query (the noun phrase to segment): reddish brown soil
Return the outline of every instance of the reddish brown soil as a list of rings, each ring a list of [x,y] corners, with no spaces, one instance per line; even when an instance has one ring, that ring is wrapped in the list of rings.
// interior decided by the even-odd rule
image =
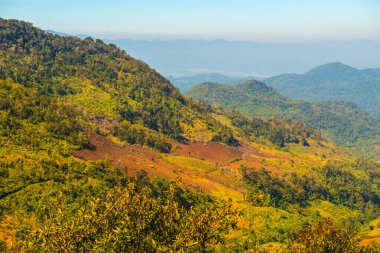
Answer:
[[[172,180],[180,177],[185,186],[199,188],[204,191],[210,191],[225,192],[240,198],[242,190],[232,186],[222,183],[221,179],[217,177],[201,171],[183,167],[172,164],[161,159],[164,154],[162,154],[154,150],[134,145],[121,145],[114,142],[108,138],[97,134],[88,132],[87,134],[93,147],[94,148],[75,151],[72,156],[85,160],[91,160],[108,159],[117,167],[126,171],[127,175],[134,176],[138,171],[145,170],[150,178],[158,176]],[[176,142],[172,142],[174,149],[173,154],[168,155],[183,155],[216,163],[229,168],[236,171],[241,166],[246,166],[250,167],[257,166],[263,166],[259,160],[263,158],[271,158],[288,159],[290,158],[267,153],[258,148],[244,143],[240,146],[235,147],[213,142],[196,142],[185,144]],[[230,160],[236,158],[242,158],[242,160],[229,164]]]
[[[157,153],[151,150],[143,148],[138,146],[130,145],[120,145],[115,143],[111,140],[105,137],[98,135],[94,133],[87,133],[90,140],[90,142],[93,147],[92,149],[86,149],[80,150],[73,152],[73,156],[82,159],[87,160],[91,160],[110,159],[113,164],[117,167],[126,170],[129,175],[134,175],[136,171],[144,169],[152,168],[154,165],[157,158]]]
[[[188,156],[213,162],[225,163],[235,158],[244,158],[245,162],[244,164],[254,164],[250,166],[255,166],[258,164],[258,160],[262,158],[277,158],[287,160],[291,158],[283,156],[267,153],[256,147],[243,143],[239,146],[229,146],[222,144],[214,142],[194,142],[186,144],[175,142],[171,142],[177,147],[173,152],[184,156]]]
[[[164,161],[160,158],[163,154],[153,150],[133,145],[120,145],[107,138],[94,133],[88,133],[91,145],[93,145],[93,149],[86,149],[73,152],[73,156],[85,160],[91,160],[108,159],[117,167],[126,171],[129,176],[137,175],[135,174],[141,170],[145,170],[149,177],[153,177],[158,176],[173,180],[180,177],[185,187],[198,188],[206,192],[214,191],[221,192],[225,192],[241,199],[242,195],[237,189],[224,185],[213,178],[209,177],[206,173],[185,168],[180,168],[170,163]],[[223,159],[222,156],[218,156],[214,155],[209,157],[215,157],[216,161],[228,160],[231,157],[236,157],[236,154],[241,154],[231,151],[223,151],[223,153],[230,154],[227,158]],[[219,144],[215,146],[220,148],[225,146]],[[201,146],[201,144],[195,144],[195,147]],[[193,147],[190,143],[188,147]],[[192,148],[188,150],[196,150]],[[203,155],[207,153],[199,153]]]
[[[199,159],[204,159],[208,161],[214,162],[225,163],[230,160],[234,158],[241,157],[243,154],[243,147],[239,146],[237,147],[231,146],[227,146],[219,143],[213,142],[195,142],[186,144],[178,143],[177,142],[173,144],[177,147],[174,152],[184,156],[188,156],[193,157]]]

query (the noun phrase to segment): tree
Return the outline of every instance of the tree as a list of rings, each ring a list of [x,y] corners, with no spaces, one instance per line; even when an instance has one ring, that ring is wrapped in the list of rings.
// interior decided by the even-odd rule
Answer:
[[[354,230],[343,229],[333,222],[331,218],[328,218],[317,222],[303,231],[299,233],[295,244],[289,246],[288,251],[294,253],[298,252],[307,253],[355,253],[362,252],[375,253],[380,251],[380,247],[374,246],[367,247],[359,246],[359,239],[356,235]]]
[[[105,199],[95,198],[87,205],[74,212],[66,209],[64,194],[46,208],[46,213],[41,221],[37,221],[29,217],[20,223],[19,233],[19,242],[13,250],[18,250],[30,252],[160,252],[180,251],[189,248],[197,248],[204,251],[210,243],[224,243],[224,236],[230,229],[235,228],[237,220],[237,211],[231,207],[231,203],[214,202],[208,203],[199,203],[186,209],[176,198],[177,194],[182,191],[175,183],[171,183],[165,194],[166,198],[158,197],[153,197],[152,185],[140,186],[132,182],[125,188],[118,188],[108,193]]]

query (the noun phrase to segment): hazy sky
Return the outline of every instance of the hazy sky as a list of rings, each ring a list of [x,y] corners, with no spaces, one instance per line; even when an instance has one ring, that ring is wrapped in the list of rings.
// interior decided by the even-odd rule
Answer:
[[[0,16],[4,18],[13,18],[28,21],[41,28],[72,34],[87,34],[102,38],[161,39],[218,39],[286,42],[302,41],[367,39],[380,41],[380,0],[210,0],[61,0],[0,0]]]

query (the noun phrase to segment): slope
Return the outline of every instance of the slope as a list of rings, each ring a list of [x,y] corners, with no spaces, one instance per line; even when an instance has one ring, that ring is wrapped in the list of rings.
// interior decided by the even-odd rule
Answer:
[[[376,115],[380,115],[380,69],[369,69],[359,70],[341,63],[330,63],[314,68],[302,75],[292,74],[287,74],[271,77],[264,80],[267,83],[283,94],[292,98],[318,102],[323,101],[334,100],[352,102],[371,113]]]
[[[325,133],[337,144],[349,148],[359,155],[366,155],[370,154],[378,160],[380,156],[379,144],[380,128],[380,119],[361,110],[354,105],[349,103],[332,101],[320,103],[310,103],[301,101],[293,100],[279,94],[264,83],[254,80],[241,83],[236,86],[232,86],[213,83],[205,83],[194,87],[186,94],[191,97],[197,99],[226,108],[240,111],[246,115],[260,118],[277,117],[286,117],[301,121]]]
[[[363,159],[359,160],[325,140],[318,132],[299,122],[277,118],[266,120],[247,118],[238,113],[218,109],[184,97],[164,78],[145,64],[132,58],[114,46],[98,41],[51,35],[24,22],[1,19],[0,24],[0,102],[0,250],[39,252],[79,251],[138,252],[194,250],[244,251],[247,247],[254,249],[256,245],[291,240],[309,224],[326,217],[332,217],[341,225],[348,219],[354,224],[369,222],[379,217],[379,165]],[[277,222],[268,234],[269,218],[280,216],[286,221]],[[182,178],[183,184],[170,182],[164,179],[179,181],[178,177]],[[240,219],[232,206],[242,210]]]

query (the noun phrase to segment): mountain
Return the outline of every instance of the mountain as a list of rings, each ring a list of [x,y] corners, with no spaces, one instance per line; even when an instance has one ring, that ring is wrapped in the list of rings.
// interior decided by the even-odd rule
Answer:
[[[352,149],[354,153],[364,155],[370,155],[379,159],[380,155],[379,145],[380,143],[380,118],[375,116],[370,115],[353,104],[346,102],[336,102],[332,101],[317,103],[312,103],[290,99],[278,93],[272,88],[262,82],[251,80],[234,86],[212,83],[206,83],[195,86],[188,91],[187,95],[193,98],[226,108],[239,111],[248,116],[261,118],[278,117],[287,117],[300,121],[326,133],[335,143]],[[314,72],[320,72],[317,68]]]
[[[233,84],[238,83],[245,80],[252,79],[251,77],[237,77],[227,76],[220,74],[215,73],[212,73],[208,74],[201,74],[189,76],[173,77],[169,76],[168,79],[173,85],[180,89],[181,92],[187,92],[189,89],[197,84],[207,82],[213,82],[222,83]]]
[[[300,75],[294,74],[288,74],[271,77],[264,80],[267,83],[283,94],[292,98],[315,102],[333,100],[352,102],[371,113],[376,115],[380,115],[380,69],[368,69],[360,70],[341,63],[329,63],[312,69],[304,74]]]
[[[380,43],[375,41],[358,40],[348,41],[331,41],[296,43],[271,43],[244,41],[208,40],[173,40],[169,41],[157,40],[137,40],[120,39],[116,40],[106,40],[106,42],[115,44],[137,58],[142,60],[166,76],[186,76],[207,73],[219,73],[230,76],[253,76],[261,78],[286,73],[303,73],[315,66],[329,62],[342,61],[359,68],[366,68],[380,65]]]
[[[364,244],[377,240],[377,219],[380,215],[379,164],[367,159],[359,159],[331,143],[309,126],[293,120],[280,118],[264,119],[248,118],[238,113],[213,107],[201,102],[185,97],[162,76],[143,62],[133,58],[117,47],[98,40],[53,35],[22,21],[0,19],[0,252],[205,252],[209,251],[226,252],[262,251],[268,249],[289,249],[293,252],[316,242],[339,248],[342,243],[355,251],[371,250],[372,246],[359,246],[358,241],[365,237]],[[345,230],[345,226],[360,226],[362,238]],[[257,89],[264,94],[268,88],[258,84]],[[325,238],[316,237],[313,231],[321,231]],[[313,233],[305,239],[302,234]]]

